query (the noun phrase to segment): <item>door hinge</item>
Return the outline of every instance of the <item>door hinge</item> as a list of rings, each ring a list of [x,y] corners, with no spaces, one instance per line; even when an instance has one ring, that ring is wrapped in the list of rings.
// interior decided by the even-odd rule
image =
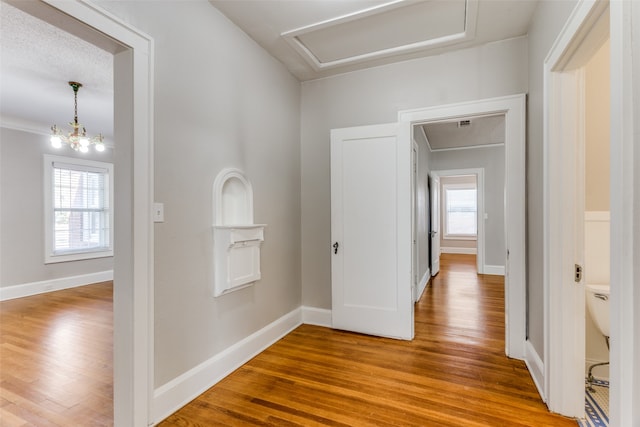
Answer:
[[[575,274],[574,279],[576,283],[580,283],[582,280],[583,267],[581,265],[575,264]]]

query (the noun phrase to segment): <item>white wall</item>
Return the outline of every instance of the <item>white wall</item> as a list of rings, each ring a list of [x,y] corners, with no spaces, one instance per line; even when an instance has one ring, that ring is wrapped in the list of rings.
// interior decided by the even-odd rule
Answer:
[[[571,0],[562,1],[540,0],[529,27],[528,76],[527,140],[527,256],[528,338],[538,355],[542,358],[544,354],[543,279],[543,124],[543,64],[552,44],[564,25],[577,1]]]
[[[205,361],[301,305],[300,269],[300,83],[281,65],[205,0],[193,1],[133,2],[100,1],[100,5],[155,39],[155,46],[155,139],[155,200],[165,204],[165,222],[155,224],[155,383],[157,388]],[[267,223],[261,254],[262,279],[254,286],[213,299],[210,289],[213,278],[212,262],[213,182],[219,171],[227,166],[242,169],[253,185],[255,223]],[[177,22],[188,23],[186,28],[175,27]]]
[[[527,38],[517,38],[426,58],[414,60],[302,83],[301,151],[302,159],[302,253],[303,301],[305,305],[323,308],[331,308],[330,245],[330,182],[329,129],[369,124],[396,122],[399,110],[523,93],[527,91]]]
[[[112,162],[112,150],[108,149],[102,153],[79,154],[68,148],[55,149],[50,146],[47,136],[12,129],[0,128],[0,236],[0,287],[7,287],[108,271],[113,268],[113,257],[49,264],[44,264],[44,154],[50,154]]]

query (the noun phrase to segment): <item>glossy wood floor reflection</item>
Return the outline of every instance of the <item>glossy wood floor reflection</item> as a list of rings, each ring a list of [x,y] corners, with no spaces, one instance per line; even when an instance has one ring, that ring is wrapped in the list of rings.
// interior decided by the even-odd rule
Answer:
[[[504,357],[504,285],[501,277],[475,275],[475,256],[444,255],[441,262],[441,271],[416,306],[416,339],[411,342],[383,339],[307,325],[301,326],[163,422],[162,426],[212,426],[216,425],[311,426],[577,426],[575,421],[550,414],[540,399],[523,362]]]
[[[113,426],[113,330],[112,281],[87,286],[1,302],[0,307],[0,425],[4,427],[31,426],[43,427],[54,426]]]

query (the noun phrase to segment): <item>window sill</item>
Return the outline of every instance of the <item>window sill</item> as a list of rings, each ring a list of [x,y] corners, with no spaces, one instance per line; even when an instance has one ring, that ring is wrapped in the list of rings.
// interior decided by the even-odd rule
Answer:
[[[85,260],[110,257],[113,257],[113,249],[105,250],[85,252],[72,253],[66,254],[61,254],[57,255],[49,254],[45,256],[45,264],[52,264],[64,262],[78,261]]]
[[[444,235],[442,240],[454,240],[473,241],[477,241],[477,236],[470,236],[450,235]]]

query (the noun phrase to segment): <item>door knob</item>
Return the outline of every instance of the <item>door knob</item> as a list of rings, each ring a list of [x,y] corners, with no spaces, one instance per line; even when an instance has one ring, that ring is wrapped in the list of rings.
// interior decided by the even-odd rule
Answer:
[[[338,242],[336,242],[332,245],[334,249],[334,254],[337,254],[338,253],[338,249],[339,245]]]

